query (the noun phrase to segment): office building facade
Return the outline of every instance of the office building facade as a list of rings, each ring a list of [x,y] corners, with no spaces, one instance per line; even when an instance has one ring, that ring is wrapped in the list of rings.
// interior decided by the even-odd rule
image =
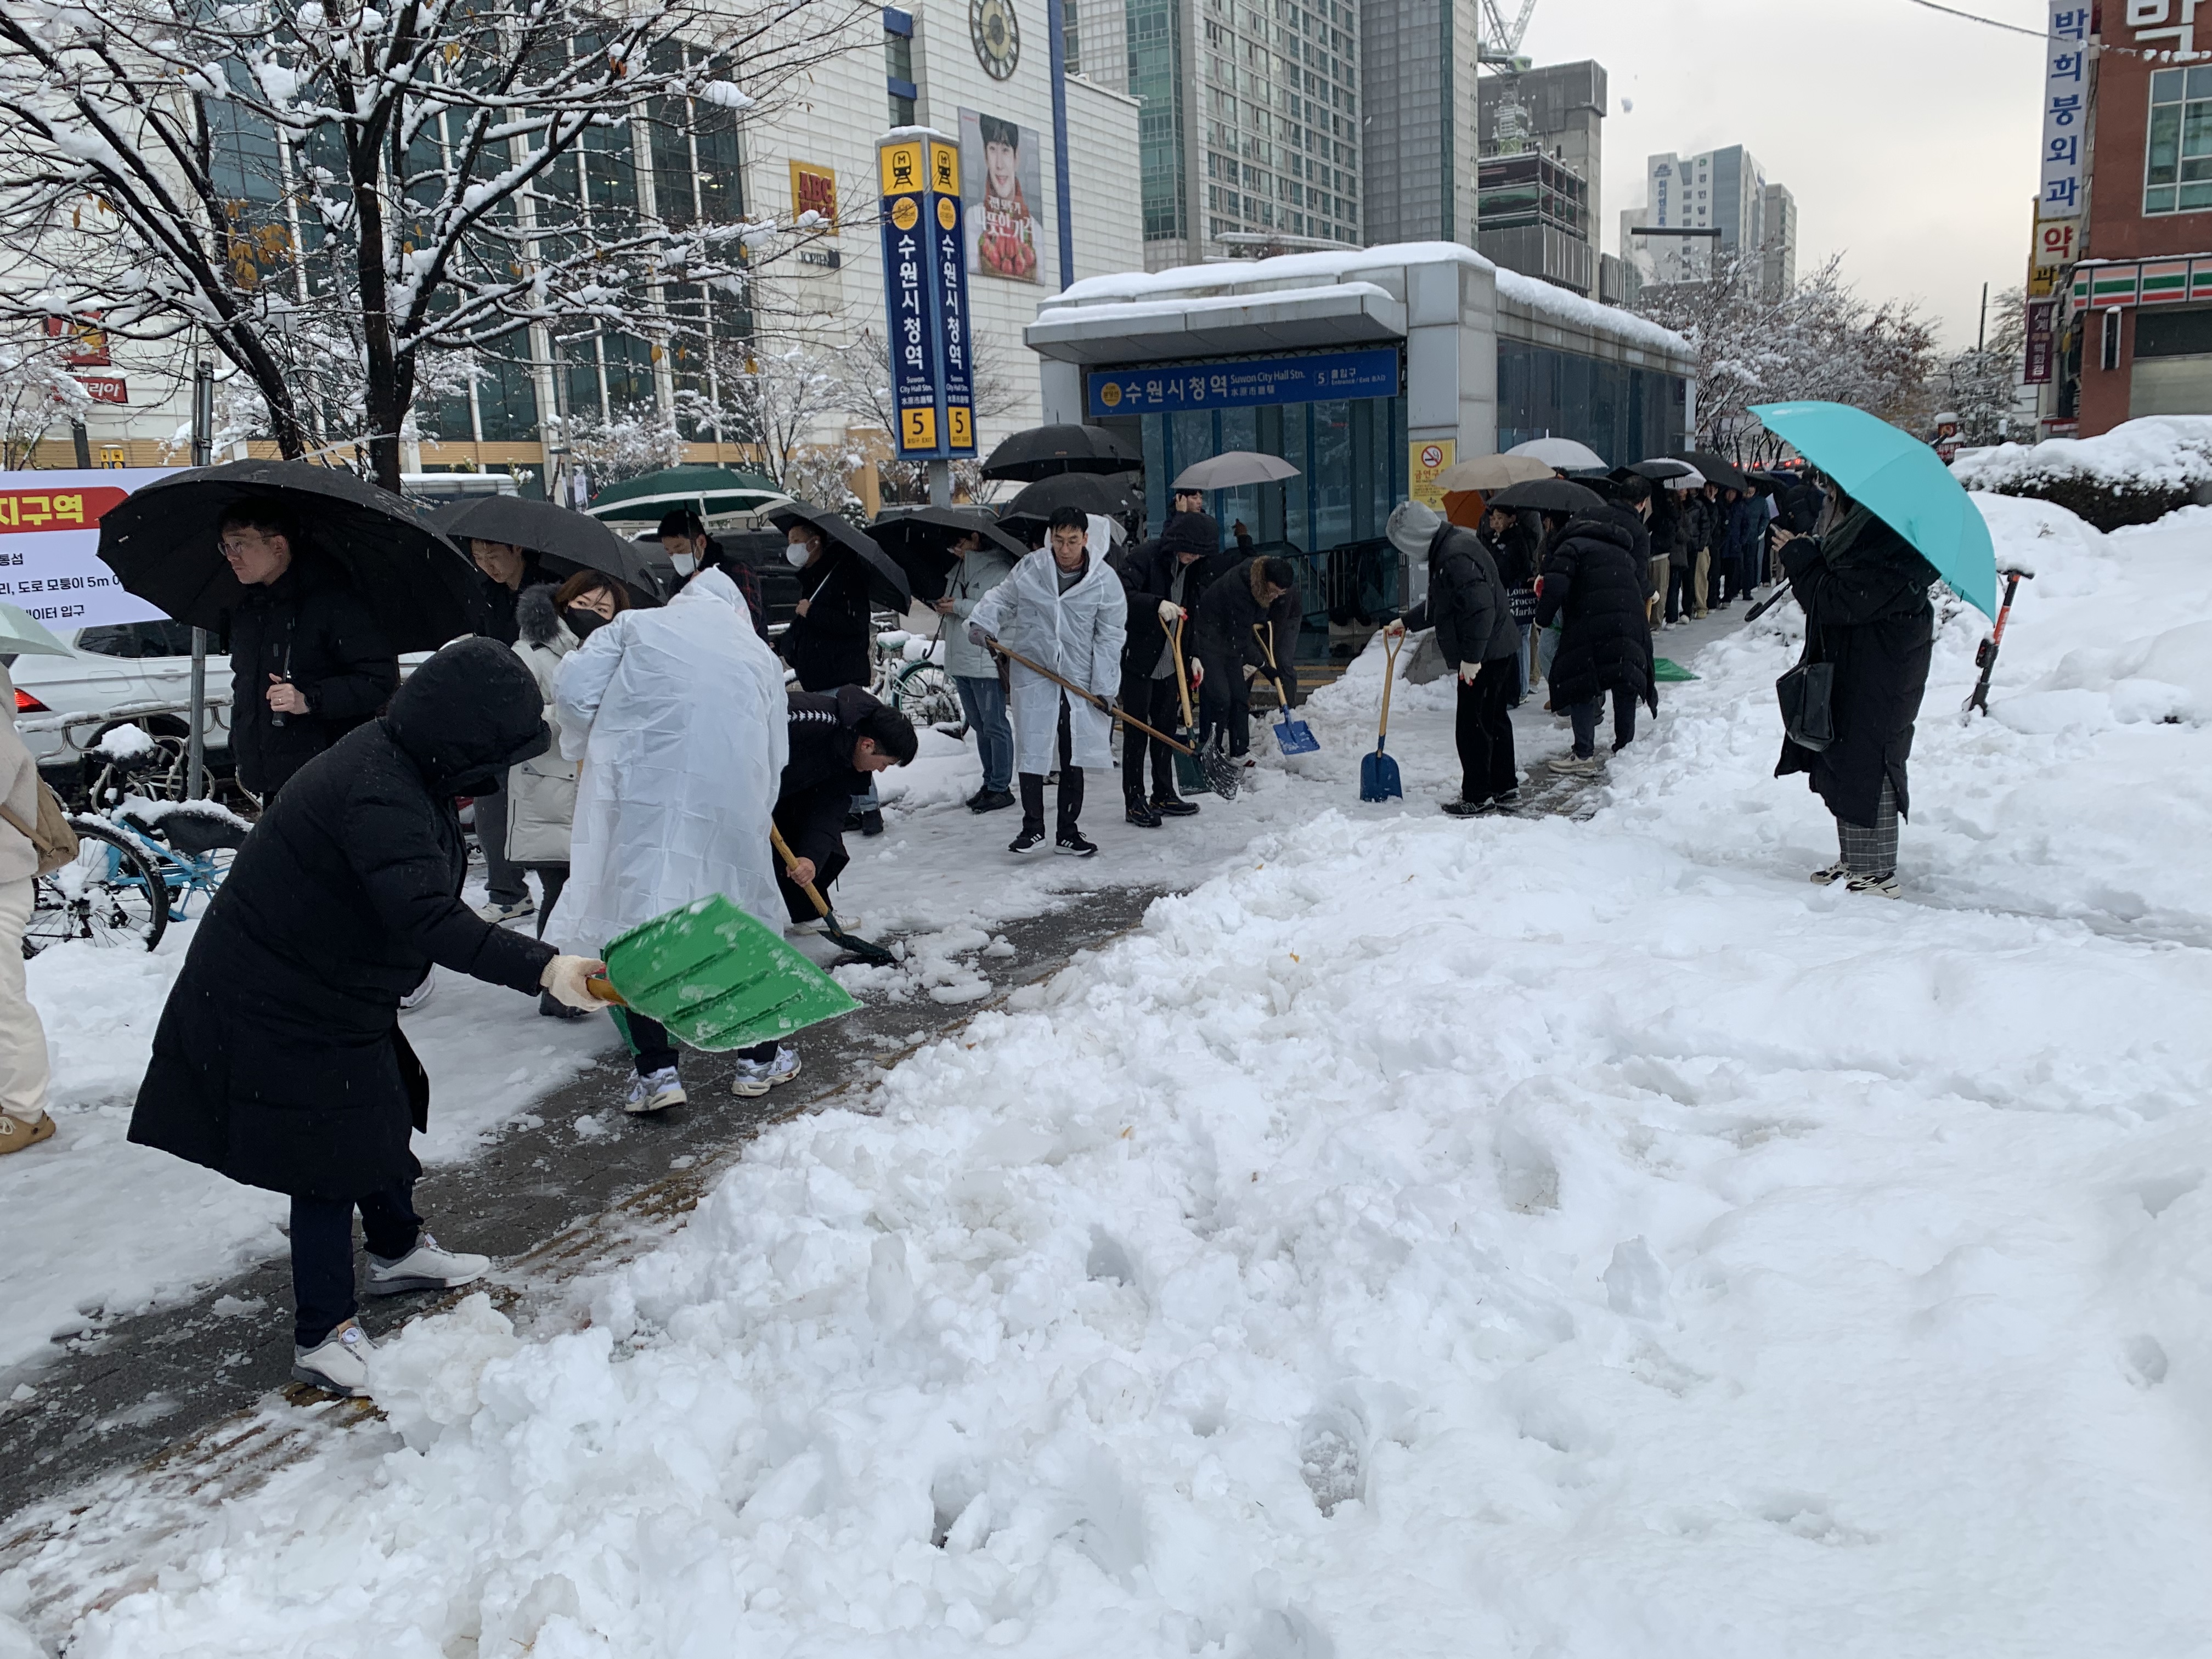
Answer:
[[[1473,242],[1478,214],[1479,100],[1475,69],[1480,16],[1474,0],[1364,0],[1361,5],[1362,172],[1365,182],[1364,234],[1370,245],[1425,240]]]
[[[1796,229],[1795,199],[1784,187],[1769,182],[1763,168],[1744,147],[1737,145],[1685,156],[1668,152],[1648,157],[1645,204],[1621,212],[1621,256],[1635,264],[1646,283],[1710,280],[1715,254],[1755,256],[1761,291],[1776,298],[1794,283]],[[1635,235],[1637,228],[1717,233],[1698,236]]]

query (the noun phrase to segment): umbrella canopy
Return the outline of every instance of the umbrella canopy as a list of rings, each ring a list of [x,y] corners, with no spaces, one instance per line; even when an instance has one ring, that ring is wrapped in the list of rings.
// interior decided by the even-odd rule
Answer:
[[[307,545],[344,568],[395,652],[432,650],[479,627],[484,611],[482,579],[472,562],[441,534],[428,512],[346,471],[298,461],[252,459],[180,471],[142,486],[102,518],[98,552],[125,588],[179,622],[218,630],[245,593],[217,547],[217,526],[228,507],[243,501],[275,499],[297,514]]]
[[[1516,483],[1550,477],[1553,466],[1533,456],[1512,453],[1479,456],[1459,461],[1437,476],[1436,485],[1445,492],[1475,491],[1492,494]]]
[[[1173,480],[1174,490],[1216,490],[1285,480],[1299,475],[1300,469],[1279,457],[1249,451],[1231,451],[1188,466]]]
[[[1127,471],[1142,465],[1142,456],[1114,434],[1098,427],[1077,424],[1049,424],[1014,434],[999,443],[981,469],[983,478],[1032,481],[1068,473],[1111,474]]]
[[[975,507],[892,507],[881,513],[871,526],[868,533],[907,573],[915,599],[931,604],[944,595],[946,577],[959,557],[952,550],[957,542],[976,534],[1018,561],[1029,550],[1000,528],[988,509]]]
[[[804,502],[790,501],[772,510],[768,516],[778,529],[787,532],[795,526],[809,526],[819,532],[834,548],[840,548],[860,560],[868,573],[869,599],[875,607],[905,613],[912,604],[912,587],[906,572],[878,544],[838,514]]]
[[[1683,466],[1680,473],[1665,480],[1662,487],[1680,491],[1686,491],[1702,489],[1707,481],[1703,474],[1692,467]]]
[[[1743,491],[1750,488],[1749,481],[1740,470],[1724,458],[1710,452],[1698,451],[1674,452],[1674,458],[1695,468],[1707,482],[1723,488]]]
[[[0,601],[0,656],[20,655],[50,655],[70,657],[75,653],[40,623],[17,606]]]
[[[1573,440],[1558,437],[1548,437],[1531,441],[1512,447],[1507,454],[1531,457],[1556,470],[1583,468],[1605,469],[1607,465],[1603,459],[1589,447]]]
[[[772,480],[758,474],[711,465],[695,465],[665,470],[606,487],[595,495],[586,512],[595,519],[630,521],[660,519],[667,511],[690,507],[704,518],[757,510],[766,505],[790,499]]]
[[[1683,478],[1696,471],[1686,463],[1666,458],[1656,458],[1628,464],[1615,471],[1640,477],[1655,483]]]
[[[1582,514],[1599,512],[1607,505],[1602,498],[1587,487],[1562,479],[1550,478],[1518,483],[1488,498],[1490,507],[1516,510],[1528,509],[1545,513]]]
[[[1979,510],[1929,445],[1864,411],[1836,403],[1806,401],[1753,406],[1752,412],[1856,501],[1881,519],[1924,556],[1953,589],[1986,616],[1996,617],[1996,586],[1994,550],[1987,525]]]
[[[629,588],[634,600],[647,606],[661,604],[661,587],[648,571],[644,549],[617,536],[600,520],[550,502],[501,495],[468,499],[441,510],[436,516],[446,534],[457,542],[478,539],[502,543],[535,552],[545,570],[562,578],[587,568],[606,575]]]
[[[1000,521],[1014,518],[1045,520],[1061,507],[1071,507],[1084,513],[1115,516],[1141,505],[1133,501],[1129,484],[1126,478],[1091,474],[1068,474],[1043,479],[1023,489],[1000,513]]]

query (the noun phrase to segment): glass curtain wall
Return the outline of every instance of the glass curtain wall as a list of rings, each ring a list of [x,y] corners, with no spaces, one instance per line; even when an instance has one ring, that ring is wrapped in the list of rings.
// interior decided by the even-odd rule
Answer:
[[[1498,345],[1498,447],[1501,452],[1536,437],[1559,436],[1583,442],[1615,466],[1685,447],[1686,382],[1680,377],[1504,339]]]

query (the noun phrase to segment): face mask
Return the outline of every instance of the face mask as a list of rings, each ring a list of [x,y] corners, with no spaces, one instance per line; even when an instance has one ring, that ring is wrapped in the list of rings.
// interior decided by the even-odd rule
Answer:
[[[794,568],[804,568],[808,563],[811,556],[811,550],[805,544],[787,544],[786,556],[788,563]]]
[[[581,607],[573,607],[566,612],[565,618],[569,628],[580,641],[589,637],[592,632],[605,624],[605,620],[596,612]]]
[[[679,575],[687,577],[692,574],[695,568],[696,562],[692,555],[680,553],[672,556],[672,562],[676,571]]]

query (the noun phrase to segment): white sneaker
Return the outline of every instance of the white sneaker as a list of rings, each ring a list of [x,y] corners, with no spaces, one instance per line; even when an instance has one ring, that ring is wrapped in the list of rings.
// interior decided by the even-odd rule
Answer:
[[[443,1249],[428,1231],[420,1233],[415,1248],[401,1258],[389,1261],[371,1253],[366,1291],[370,1295],[391,1295],[421,1290],[449,1289],[483,1277],[491,1265],[489,1257],[481,1255],[452,1252]]]
[[[309,1350],[295,1346],[292,1376],[295,1380],[344,1397],[368,1397],[368,1357],[374,1351],[374,1344],[355,1320],[349,1318],[331,1332],[322,1343]]]
[[[1841,860],[1810,873],[1809,879],[1814,884],[1826,886],[1848,878],[1850,873],[1849,866]]]
[[[505,905],[490,903],[479,907],[477,913],[483,920],[495,925],[533,915],[537,907],[534,900],[526,895],[523,898],[513,903]]]
[[[434,965],[427,970],[423,980],[411,991],[403,995],[399,1005],[400,1012],[408,1012],[419,1008],[429,1000],[436,988],[437,970]]]
[[[647,1074],[634,1074],[623,1108],[630,1115],[644,1115],[688,1103],[688,1096],[681,1082],[678,1069],[671,1066]]]
[[[1577,775],[1595,774],[1603,769],[1605,763],[1602,758],[1594,754],[1588,757],[1578,757],[1571,753],[1550,762],[1553,772]]]
[[[1846,890],[1852,893],[1869,894],[1893,900],[1902,898],[1902,887],[1893,872],[1877,876],[1853,876],[1846,883]]]
[[[800,1057],[795,1048],[779,1046],[773,1060],[763,1062],[739,1059],[732,1082],[732,1093],[740,1097],[753,1097],[767,1094],[771,1088],[797,1078],[801,1069]]]

